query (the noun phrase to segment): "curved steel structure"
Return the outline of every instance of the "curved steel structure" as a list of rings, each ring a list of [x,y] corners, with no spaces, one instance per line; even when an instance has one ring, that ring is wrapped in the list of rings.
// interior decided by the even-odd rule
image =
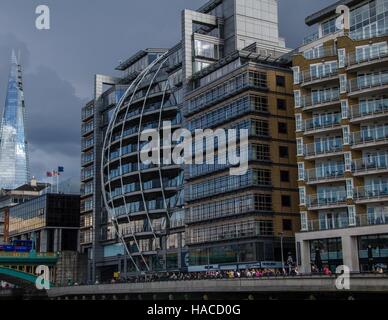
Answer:
[[[142,163],[140,157],[140,152],[143,145],[140,139],[141,131],[148,129],[163,130],[163,121],[171,121],[173,129],[181,124],[179,106],[167,72],[168,64],[167,54],[163,54],[138,75],[117,104],[104,138],[101,167],[102,185],[104,203],[115,227],[116,233],[133,265],[135,271],[146,271],[164,269],[159,258],[164,249],[165,236],[168,232],[170,216],[173,210],[180,207],[183,202],[183,171],[180,166]]]

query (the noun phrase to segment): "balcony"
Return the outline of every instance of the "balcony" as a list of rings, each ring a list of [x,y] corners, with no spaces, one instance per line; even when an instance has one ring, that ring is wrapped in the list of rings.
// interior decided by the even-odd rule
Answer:
[[[338,81],[338,71],[336,68],[335,70],[322,73],[318,74],[313,74],[308,70],[302,73],[301,76],[301,86],[305,87],[317,84],[323,84],[332,81]]]
[[[354,194],[354,196],[356,203],[368,203],[373,202],[388,201],[388,184],[382,183],[384,184],[382,184],[378,186],[372,185],[363,187],[359,187],[355,189]]]
[[[306,232],[323,231],[328,230],[341,229],[350,227],[349,220],[347,217],[335,217],[337,218],[329,219],[323,219],[309,220],[307,225],[308,229],[302,231]],[[347,216],[347,211],[346,214]]]
[[[317,49],[312,49],[306,50],[303,54],[303,55],[306,60],[310,60],[321,59],[327,57],[332,57],[337,56],[337,51],[335,47],[334,46],[324,47],[322,46]]]
[[[94,130],[94,126],[93,122],[90,122],[82,124],[81,128],[81,132],[82,136],[85,136],[92,132]]]
[[[365,77],[361,77],[354,79],[349,82],[349,90],[348,97],[356,97],[364,95],[379,94],[383,94],[387,92],[388,88],[388,71],[383,73],[369,76]]]
[[[305,135],[309,134],[313,134],[335,130],[341,129],[341,114],[335,114],[335,115],[329,118],[321,117],[316,117],[311,119],[307,119],[305,122],[304,127],[304,131]]]
[[[84,121],[93,116],[94,114],[94,108],[93,106],[91,107],[87,107],[82,110],[82,121]]]
[[[346,191],[338,191],[334,192],[331,192],[319,194],[311,195],[307,197],[307,200],[306,205],[309,210],[314,210],[331,208],[346,207],[347,205],[347,195]]]
[[[338,155],[342,153],[343,151],[343,147],[342,143],[340,143],[336,142],[335,144],[331,144],[317,143],[306,144],[304,150],[306,160],[307,159],[331,156]]]
[[[319,39],[320,38],[319,33],[318,31],[315,32],[309,35],[304,37],[303,41],[303,45],[305,45],[315,41]]]
[[[339,91],[333,91],[328,94],[326,94],[314,99],[310,96],[303,96],[301,99],[301,107],[305,110],[315,109],[322,108],[326,108],[335,105],[339,105],[340,103],[340,96]]]
[[[351,134],[351,140],[352,148],[354,149],[370,147],[374,147],[384,145],[388,143],[388,127],[384,127],[368,130],[355,132]]]
[[[327,167],[329,168],[319,168],[311,169],[306,171],[306,182],[309,184],[327,183],[335,181],[342,180],[345,178],[345,171],[344,164],[339,164],[341,165],[334,166],[333,168]]]
[[[363,175],[369,175],[374,174],[387,173],[388,171],[388,155],[384,155],[382,156],[378,156],[371,158],[365,158],[357,159],[352,162],[352,168],[353,174],[358,176]]]
[[[368,120],[384,118],[384,117],[388,116],[388,99],[384,99],[375,103],[368,105],[370,104],[364,104],[352,106],[350,109],[350,118],[351,122],[362,122]]]
[[[380,225],[388,224],[388,212],[382,212],[377,215],[356,215],[356,224],[350,224],[348,218],[342,217],[338,217],[330,220],[324,219],[318,220],[309,220],[307,225],[308,229],[301,232],[309,232],[330,230],[343,229],[356,227],[360,227]]]
[[[348,56],[347,65],[347,69],[353,71],[354,71],[365,68],[369,68],[374,65],[377,64],[384,64],[384,67],[388,62],[388,51],[386,47],[384,48],[376,49],[373,53],[373,51],[367,54],[362,55],[354,53],[349,54]]]

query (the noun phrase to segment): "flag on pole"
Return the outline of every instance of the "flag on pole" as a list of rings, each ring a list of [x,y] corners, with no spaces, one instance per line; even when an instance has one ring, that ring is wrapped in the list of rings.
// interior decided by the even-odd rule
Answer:
[[[53,177],[53,172],[47,172],[46,175],[48,177]]]
[[[59,166],[58,169],[58,173],[63,173],[64,171],[64,167],[63,166]]]

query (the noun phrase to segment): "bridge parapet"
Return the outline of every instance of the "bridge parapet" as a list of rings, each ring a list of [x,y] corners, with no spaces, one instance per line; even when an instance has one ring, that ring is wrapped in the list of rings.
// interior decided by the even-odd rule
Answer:
[[[286,277],[251,279],[226,279],[204,280],[182,281],[149,282],[145,283],[124,283],[66,287],[56,287],[49,290],[48,293],[49,298],[56,298],[74,296],[98,296],[132,294],[152,294],[175,293],[179,294],[192,293],[260,293],[271,292],[282,293],[309,292],[313,293],[320,292],[372,292],[376,293],[381,292],[388,293],[388,276],[360,275],[352,275],[350,279],[350,290],[338,290],[335,284],[336,276],[320,276]]]

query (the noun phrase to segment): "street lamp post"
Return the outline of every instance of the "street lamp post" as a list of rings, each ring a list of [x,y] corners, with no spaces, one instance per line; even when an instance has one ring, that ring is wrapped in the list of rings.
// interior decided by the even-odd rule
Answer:
[[[282,272],[284,272],[284,257],[283,242],[283,233],[281,233],[283,232],[279,233],[281,245],[281,258],[282,268]]]

